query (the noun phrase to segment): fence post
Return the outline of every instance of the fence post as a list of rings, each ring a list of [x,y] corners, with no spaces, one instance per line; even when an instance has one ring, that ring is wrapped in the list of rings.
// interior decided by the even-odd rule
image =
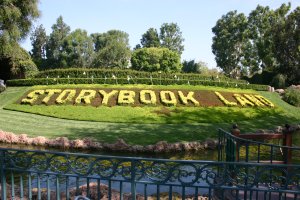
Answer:
[[[135,160],[131,160],[131,194],[132,198],[130,199],[135,200],[136,200],[136,185],[135,181],[136,171],[136,162]]]
[[[284,142],[284,146],[291,147],[292,147],[292,134],[293,132],[288,124],[286,124],[285,127],[284,131],[285,137]],[[292,160],[292,150],[290,148],[286,148],[286,155],[285,153],[286,157],[285,160],[286,164],[291,164]]]
[[[239,137],[240,133],[240,129],[239,131],[237,124],[233,124],[231,132],[231,134],[237,137]],[[237,140],[235,146],[234,144],[235,152],[232,153],[235,154],[235,161],[239,161],[239,143]]]
[[[4,151],[1,150],[0,153],[0,165],[1,169],[0,170],[1,186],[1,198],[2,200],[6,200],[6,179],[4,166],[5,162],[4,161],[5,155]]]

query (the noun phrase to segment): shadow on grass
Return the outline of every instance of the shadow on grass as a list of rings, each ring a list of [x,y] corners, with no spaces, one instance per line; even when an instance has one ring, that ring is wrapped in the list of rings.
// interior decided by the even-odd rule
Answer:
[[[167,124],[147,124],[113,123],[109,124],[104,128],[71,128],[72,135],[67,136],[72,139],[90,137],[99,141],[103,141],[111,143],[115,142],[118,139],[124,139],[127,143],[144,145],[153,144],[159,141],[167,141],[171,143],[185,141],[202,141],[209,138],[217,138],[218,134],[218,128],[222,128],[229,131],[233,123],[238,123],[242,133],[250,132],[254,132],[260,129],[275,129],[276,126],[282,126],[286,123],[295,123],[298,119],[292,117],[281,111],[269,109],[257,109],[255,113],[239,112],[234,111],[232,112],[222,112],[211,109],[210,111],[200,112],[187,112],[183,111],[172,116],[173,117],[162,116]],[[221,121],[221,123],[207,123],[187,124],[192,119],[198,118],[200,123],[203,119],[207,122],[207,118],[212,118],[217,121]],[[136,121],[137,119],[133,118],[129,121]],[[178,124],[171,124],[175,122]]]
[[[104,129],[92,128],[71,128],[72,135],[66,135],[71,139],[90,137],[100,141],[111,143],[115,142],[118,139],[124,139],[127,143],[132,144],[146,145],[150,144],[154,144],[160,141],[166,141],[172,143],[186,141],[201,141],[210,138],[217,138],[218,133],[217,128],[214,124],[131,124],[115,123],[111,124]],[[225,125],[223,123],[222,127],[225,128],[229,124]]]

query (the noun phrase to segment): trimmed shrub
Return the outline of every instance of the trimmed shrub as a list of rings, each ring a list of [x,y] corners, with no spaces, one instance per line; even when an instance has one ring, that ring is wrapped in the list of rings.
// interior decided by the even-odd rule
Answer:
[[[253,75],[253,76],[249,78],[250,77],[244,77],[242,78],[248,81],[252,84],[260,84],[269,85],[272,80],[272,78],[277,74],[273,73],[275,72],[263,71],[261,74],[257,73]]]
[[[180,57],[176,52],[172,51],[167,48],[160,48],[152,47],[150,48],[141,48],[134,51],[131,58],[132,68],[136,70],[146,71],[153,72],[157,71],[172,72],[180,71],[181,68]]]
[[[154,78],[181,80],[181,79],[188,80],[193,80],[214,81],[224,81],[240,83],[248,83],[244,80],[231,79],[223,75],[219,75],[218,78],[210,75],[204,75],[196,73],[170,73],[164,72],[160,73],[156,72],[148,72],[132,70],[129,69],[125,70],[120,69],[90,68],[69,68],[67,69],[57,69],[41,71],[33,77],[38,78],[68,78],[105,78],[109,79],[114,76],[118,79],[123,78],[128,80],[129,82],[134,83],[135,79],[144,78],[149,79]]]
[[[274,76],[270,84],[272,86],[277,89],[280,89],[285,88],[286,84],[286,76],[285,76],[281,74],[276,74],[278,75]]]
[[[290,87],[286,89],[284,94],[283,96],[283,100],[292,105],[297,106],[295,107],[300,107],[300,90],[296,88]]]
[[[145,78],[135,78],[134,82],[130,82],[125,78],[120,78],[116,79],[112,78],[107,79],[103,78],[93,78],[95,79],[87,78],[41,78],[37,79],[16,79],[7,81],[7,85],[12,86],[25,86],[44,85],[67,84],[133,84],[160,85],[193,85],[214,86],[228,88],[232,88],[251,89],[261,91],[267,91],[268,87],[267,85],[248,84],[242,83],[238,83],[223,81],[218,81],[196,80],[185,80],[181,79],[179,80],[169,79],[151,78],[153,79]]]

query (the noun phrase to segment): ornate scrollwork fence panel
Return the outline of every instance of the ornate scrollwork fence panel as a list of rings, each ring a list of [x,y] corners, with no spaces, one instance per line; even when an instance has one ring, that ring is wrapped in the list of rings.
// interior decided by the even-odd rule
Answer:
[[[295,199],[300,198],[300,165],[278,165],[247,163],[202,161],[189,161],[158,159],[136,158],[81,154],[39,151],[35,151],[8,149],[0,149],[1,159],[1,199],[73,199],[80,194],[90,199],[174,199],[178,198],[185,199],[256,199],[275,197],[281,198],[285,197]]]

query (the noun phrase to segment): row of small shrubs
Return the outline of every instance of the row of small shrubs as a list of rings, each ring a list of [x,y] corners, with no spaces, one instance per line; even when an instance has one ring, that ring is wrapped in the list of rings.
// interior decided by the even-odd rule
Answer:
[[[145,78],[137,78],[128,80],[127,78],[118,78],[114,79],[110,78],[109,79],[101,78],[47,78],[37,78],[35,79],[16,79],[7,81],[7,85],[12,86],[25,86],[44,85],[67,84],[137,84],[160,85],[189,85],[187,84],[194,85],[214,86],[221,87],[228,87],[246,89],[251,89],[263,91],[267,90],[268,86],[264,85],[251,84],[243,83],[238,83],[223,81],[219,81],[197,80],[185,80],[181,79],[177,80],[172,79],[168,79],[152,78],[153,79]]]
[[[300,89],[295,88],[291,87],[290,87],[286,89],[284,94],[283,96],[283,100],[287,102],[292,105],[297,106],[295,107],[300,107]]]
[[[162,73],[156,72],[149,72],[139,71],[127,69],[128,70],[116,69],[96,69],[90,68],[86,69],[82,68],[69,68],[67,69],[57,69],[41,71],[36,75],[35,74],[35,78],[58,78],[56,77],[63,78],[92,78],[90,77],[97,78],[111,78],[114,76],[118,78],[123,78],[127,79],[128,77],[133,78],[148,78],[153,77],[151,78],[174,79],[194,80],[215,81],[224,81],[240,83],[248,83],[244,80],[231,79],[223,75],[219,75],[218,77],[214,76],[198,74],[194,73],[174,73],[160,72]]]

